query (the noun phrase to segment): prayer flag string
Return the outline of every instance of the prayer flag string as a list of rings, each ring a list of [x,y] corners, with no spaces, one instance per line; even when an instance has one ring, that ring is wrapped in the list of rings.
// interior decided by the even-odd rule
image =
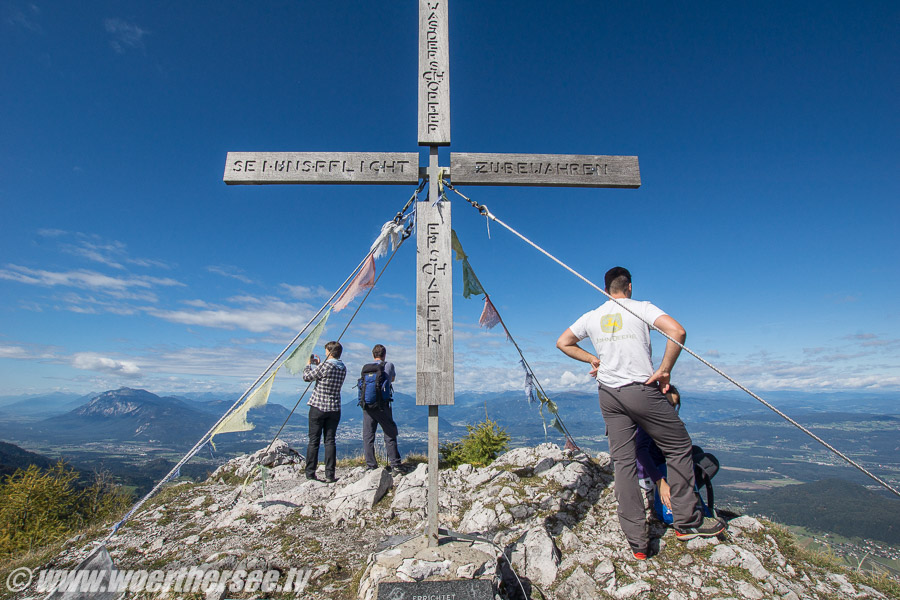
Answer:
[[[520,356],[519,364],[523,367],[525,374],[524,389],[526,399],[530,404],[540,400],[539,410],[542,420],[546,440],[548,433],[548,426],[544,413],[545,406],[553,416],[550,427],[562,433],[566,440],[566,448],[575,448],[579,450],[558,413],[558,407],[544,392],[538,380],[519,347],[474,271],[469,262],[468,256],[463,249],[455,230],[451,230],[451,244],[456,259],[463,262],[463,296],[468,299],[471,295],[484,295],[484,307],[478,323],[484,328],[490,329],[499,324],[503,327],[507,340],[513,344]]]

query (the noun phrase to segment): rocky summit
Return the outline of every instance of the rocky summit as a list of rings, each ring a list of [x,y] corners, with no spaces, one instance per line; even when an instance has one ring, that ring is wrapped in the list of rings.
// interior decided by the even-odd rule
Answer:
[[[553,443],[509,451],[487,467],[464,466],[440,471],[440,519],[450,541],[430,550],[424,542],[427,466],[420,464],[402,474],[356,467],[339,467],[337,484],[305,479],[302,457],[281,441],[271,449],[230,460],[202,483],[177,483],[167,487],[128,522],[107,545],[117,569],[306,569],[308,580],[301,598],[375,599],[379,584],[394,581],[430,581],[446,579],[480,579],[489,582],[495,598],[591,599],[595,598],[746,599],[859,598],[887,599],[886,595],[862,584],[845,571],[796,558],[782,529],[744,515],[730,519],[728,532],[717,538],[680,542],[660,523],[649,524],[659,552],[645,562],[634,559],[620,530],[615,512],[614,479],[608,454],[593,457],[561,450]],[[71,568],[87,556],[93,545],[75,539],[47,568]],[[206,594],[218,600],[227,595],[221,590]]]

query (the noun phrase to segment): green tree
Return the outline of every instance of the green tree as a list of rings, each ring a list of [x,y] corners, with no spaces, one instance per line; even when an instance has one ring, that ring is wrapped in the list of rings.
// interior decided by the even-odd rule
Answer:
[[[0,551],[4,554],[26,552],[57,539],[70,531],[70,522],[77,519],[77,492],[74,483],[78,475],[61,461],[53,467],[44,471],[34,465],[18,470],[0,486]]]
[[[461,464],[471,464],[475,466],[485,466],[491,463],[497,456],[508,448],[508,443],[511,438],[505,430],[486,416],[485,421],[472,425],[466,425],[467,433],[461,440],[454,442],[448,442],[441,446],[440,453],[443,460],[451,467],[455,467]]]
[[[110,475],[104,472],[96,473],[92,484],[86,487],[77,486],[78,473],[61,461],[45,471],[35,465],[19,469],[0,484],[0,557],[25,553],[60,539],[92,523],[109,517],[120,512],[127,506],[129,499],[113,482]]]

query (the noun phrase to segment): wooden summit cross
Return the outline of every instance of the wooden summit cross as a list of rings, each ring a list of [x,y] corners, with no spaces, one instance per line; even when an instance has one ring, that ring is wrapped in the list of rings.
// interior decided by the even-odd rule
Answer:
[[[427,526],[426,533],[429,547],[438,545],[438,406],[454,404],[454,378],[452,308],[451,210],[449,202],[439,203],[438,181],[442,176],[456,185],[496,185],[635,188],[641,185],[637,156],[500,154],[450,153],[450,169],[438,165],[438,147],[450,145],[448,0],[419,0],[418,144],[429,148],[428,166],[419,170],[419,153],[351,152],[228,152],[223,179],[229,184],[417,184],[421,176],[430,182],[427,200],[417,202],[416,404],[429,406]]]

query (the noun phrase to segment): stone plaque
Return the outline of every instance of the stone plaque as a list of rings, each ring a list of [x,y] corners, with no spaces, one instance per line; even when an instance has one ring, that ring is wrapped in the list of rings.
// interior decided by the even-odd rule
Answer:
[[[454,403],[454,395],[452,305],[452,269],[450,211],[450,202],[444,202],[434,205],[429,201],[417,202],[417,260],[416,373],[416,405],[450,405]]]
[[[228,152],[226,159],[224,182],[231,184],[417,184],[419,178],[418,163],[419,153],[327,152]]]
[[[576,155],[496,154],[470,153],[451,153],[451,167],[450,178],[453,184],[468,185],[479,185],[581,187],[637,188],[641,186],[638,156]]]
[[[382,582],[378,584],[377,600],[494,600],[493,585],[487,580],[478,579],[466,580],[427,581],[417,582]]]
[[[419,0],[419,62],[418,103],[418,133],[419,145],[450,145],[449,53],[448,30],[448,11],[447,0]]]

